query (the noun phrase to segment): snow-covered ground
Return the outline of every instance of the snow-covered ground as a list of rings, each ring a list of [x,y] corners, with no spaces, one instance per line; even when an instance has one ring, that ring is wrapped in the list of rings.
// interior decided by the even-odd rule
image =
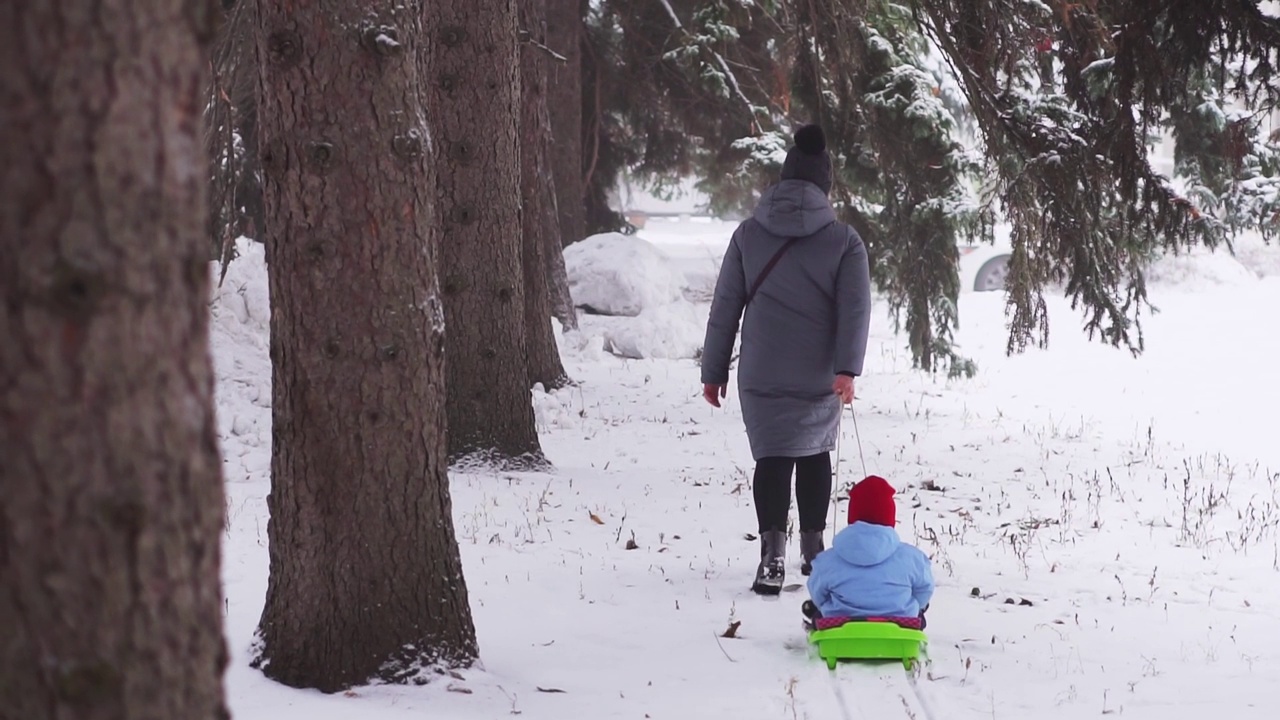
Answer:
[[[1146,320],[1148,352],[1138,359],[1079,337],[1080,318],[1061,300],[1051,300],[1052,348],[1005,358],[1004,305],[998,293],[963,296],[959,342],[981,369],[975,380],[949,381],[916,373],[883,312],[876,314],[867,376],[859,382],[856,421],[845,416],[840,478],[860,478],[859,436],[867,467],[899,487],[900,533],[932,555],[939,589],[930,612],[930,663],[919,684],[938,718],[1078,718],[1109,714],[1164,720],[1273,717],[1280,678],[1280,446],[1277,431],[1280,279],[1190,266],[1168,270],[1151,294],[1161,313]],[[563,338],[564,360],[578,386],[534,397],[545,449],[557,468],[550,474],[456,473],[452,482],[455,520],[482,653],[482,666],[424,687],[367,687],[332,696],[275,686],[247,665],[267,581],[266,496],[269,488],[270,404],[266,285],[260,247],[249,246],[213,302],[219,409],[229,498],[224,554],[231,710],[237,720],[453,718],[776,718],[836,720],[825,668],[807,655],[798,615],[803,589],[766,601],[748,592],[757,551],[750,487],[751,461],[732,389],[725,411],[702,403],[695,360],[627,360],[603,351],[606,331],[632,319],[584,316],[582,333]],[[688,276],[692,298],[704,293],[728,234],[722,224],[643,231]],[[719,638],[731,620],[742,622],[736,638]]]

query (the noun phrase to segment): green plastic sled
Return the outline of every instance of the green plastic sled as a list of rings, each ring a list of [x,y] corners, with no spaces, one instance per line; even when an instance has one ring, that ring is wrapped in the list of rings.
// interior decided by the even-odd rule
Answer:
[[[834,670],[840,660],[900,660],[909,671],[919,658],[927,637],[923,631],[904,628],[890,622],[860,622],[856,621],[826,630],[815,630],[809,634],[809,639],[817,648],[819,656],[826,661],[829,668]]]

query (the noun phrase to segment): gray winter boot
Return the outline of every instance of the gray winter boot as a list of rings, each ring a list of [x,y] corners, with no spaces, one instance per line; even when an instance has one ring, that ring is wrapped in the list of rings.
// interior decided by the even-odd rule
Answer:
[[[800,545],[803,561],[801,567],[801,574],[805,576],[809,576],[811,572],[813,559],[825,549],[824,542],[824,531],[802,531],[800,538]]]
[[[784,583],[785,573],[786,534],[782,531],[768,531],[761,534],[761,559],[752,588],[755,593],[763,595],[776,595],[780,593]]]

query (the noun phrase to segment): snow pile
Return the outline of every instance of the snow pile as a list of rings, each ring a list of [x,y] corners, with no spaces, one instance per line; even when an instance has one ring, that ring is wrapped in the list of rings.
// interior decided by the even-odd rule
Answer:
[[[684,297],[693,302],[711,302],[722,259],[730,239],[738,226],[738,222],[705,218],[692,218],[678,221],[659,219],[652,220],[638,235],[657,246],[683,274]]]
[[[563,388],[547,391],[541,383],[536,383],[532,391],[532,400],[538,432],[542,434],[555,429],[568,429],[574,427],[579,410],[575,408],[576,403],[574,388]]]
[[[1152,264],[1147,271],[1147,279],[1155,284],[1174,285],[1186,289],[1205,289],[1220,286],[1240,286],[1258,281],[1258,275],[1245,266],[1237,259],[1226,252],[1213,252],[1201,249],[1197,249],[1190,252],[1174,255],[1165,255]]]
[[[639,237],[609,233],[592,236],[565,249],[564,254],[572,294],[577,305],[587,311],[580,319],[583,329],[575,336],[571,333],[561,336],[561,348],[578,357],[602,349],[610,354],[629,359],[692,359],[700,355],[705,323],[705,306],[695,305],[686,299],[686,274],[673,258],[653,244]]]
[[[662,306],[683,298],[683,276],[662,251],[643,239],[618,233],[606,233],[591,236],[564,249],[564,256],[571,293],[576,304],[591,313],[607,315],[638,316],[647,308]]]
[[[638,317],[616,318],[600,318],[605,349],[612,354],[629,359],[692,359],[700,356],[704,337],[705,311],[684,300],[645,310]]]
[[[270,439],[271,369],[269,355],[270,327],[270,305],[264,246],[243,237],[237,240],[236,248],[238,256],[228,267],[226,277],[218,284],[220,269],[216,262],[210,264],[213,284],[210,303],[211,335],[217,390],[219,431],[223,441],[227,479],[233,482],[265,470],[269,463]],[[236,442],[228,444],[227,437],[234,437]]]
[[[210,264],[213,286],[211,293],[211,311],[215,333],[221,331],[265,343],[269,332],[270,308],[264,246],[241,236],[236,242],[237,258],[228,265],[226,276],[220,286],[218,280],[220,268],[216,262]]]
[[[581,328],[575,330],[565,331],[559,321],[553,321],[554,336],[562,361],[597,362],[607,356],[603,337],[598,333],[592,333]],[[584,320],[580,316],[579,323]]]
[[[1280,277],[1280,242],[1266,243],[1257,233],[1240,237],[1233,242],[1235,257],[1246,267],[1260,277]]]

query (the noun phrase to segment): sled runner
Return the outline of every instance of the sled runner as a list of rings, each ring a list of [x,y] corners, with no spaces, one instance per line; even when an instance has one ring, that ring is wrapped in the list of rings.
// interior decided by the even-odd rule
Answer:
[[[862,620],[846,618],[820,618],[816,629],[809,633],[809,641],[816,646],[820,657],[827,662],[828,668],[834,670],[840,660],[900,660],[909,671],[919,658],[927,637],[923,631],[899,625],[896,618],[878,618]],[[904,623],[919,622],[914,618],[903,618]]]

